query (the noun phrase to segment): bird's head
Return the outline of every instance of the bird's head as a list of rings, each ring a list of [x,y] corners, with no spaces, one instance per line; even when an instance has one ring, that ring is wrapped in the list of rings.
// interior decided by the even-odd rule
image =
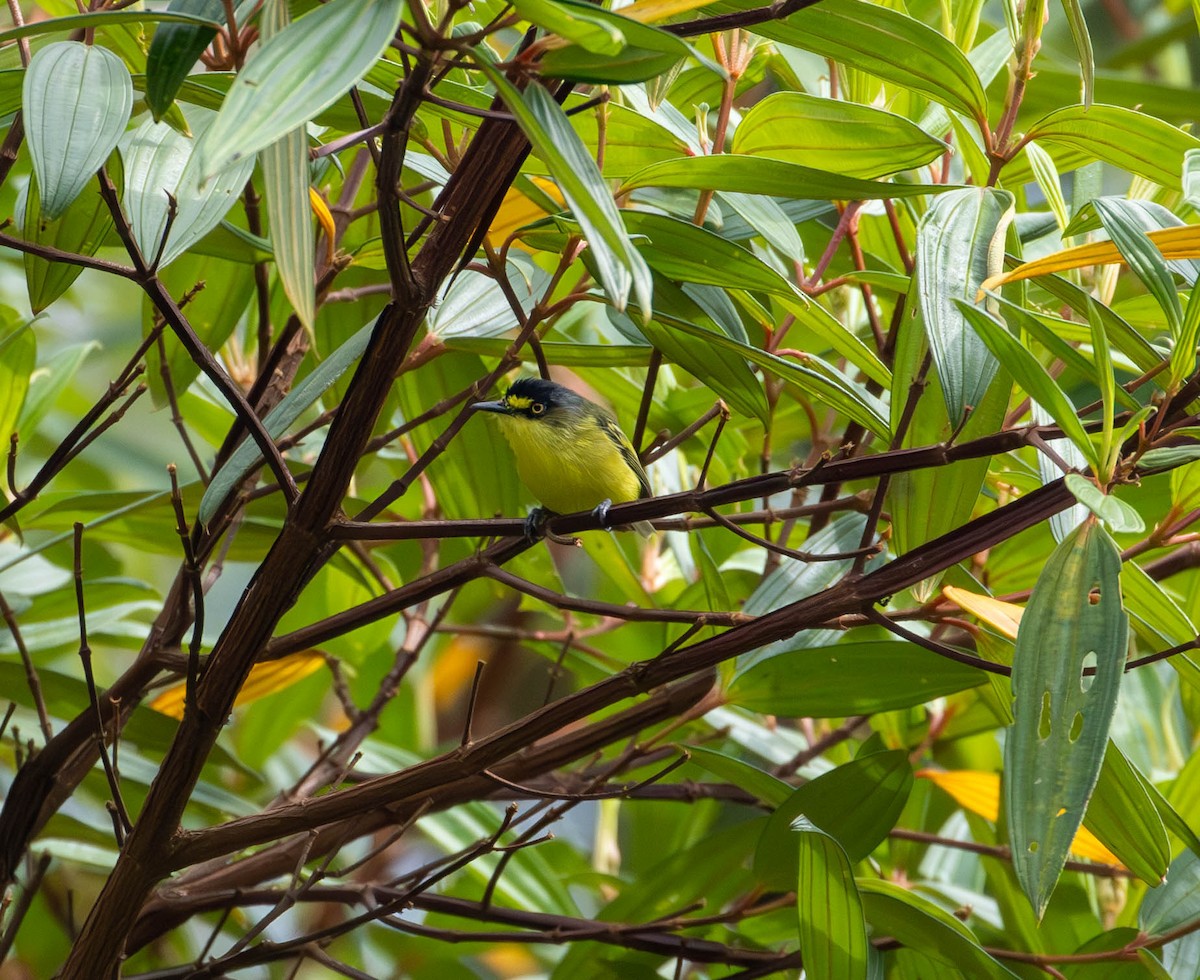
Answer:
[[[510,418],[540,423],[563,424],[577,415],[587,403],[583,398],[570,389],[551,381],[535,378],[521,378],[513,383],[500,400],[475,403],[472,407],[476,410],[491,412]]]

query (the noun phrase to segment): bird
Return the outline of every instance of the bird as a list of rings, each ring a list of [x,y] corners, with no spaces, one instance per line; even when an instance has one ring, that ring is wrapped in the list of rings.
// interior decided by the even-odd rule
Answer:
[[[535,537],[549,515],[591,510],[604,525],[611,505],[653,496],[649,480],[631,443],[610,411],[561,384],[539,378],[520,378],[514,381],[500,400],[473,403],[473,409],[493,414],[515,457],[518,476],[543,506],[533,511],[526,523],[526,535]],[[645,537],[654,530],[647,521],[632,525]]]

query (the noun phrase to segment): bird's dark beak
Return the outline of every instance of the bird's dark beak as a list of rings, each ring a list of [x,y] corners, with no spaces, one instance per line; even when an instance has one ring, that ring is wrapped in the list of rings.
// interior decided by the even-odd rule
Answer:
[[[472,404],[471,408],[476,411],[484,411],[505,414],[508,410],[506,405],[503,401],[498,400],[481,402]]]

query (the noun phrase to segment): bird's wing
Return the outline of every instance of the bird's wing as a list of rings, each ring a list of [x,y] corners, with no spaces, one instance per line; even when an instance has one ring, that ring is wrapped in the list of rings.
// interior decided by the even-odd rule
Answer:
[[[621,454],[627,464],[637,477],[639,484],[641,498],[653,496],[648,477],[637,456],[630,441],[614,419],[609,417],[600,417],[600,425],[605,434],[616,447]]]

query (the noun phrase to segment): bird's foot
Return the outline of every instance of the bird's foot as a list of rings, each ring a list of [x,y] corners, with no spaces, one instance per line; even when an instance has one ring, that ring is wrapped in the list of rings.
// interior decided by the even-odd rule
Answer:
[[[525,521],[524,532],[526,539],[530,541],[535,541],[545,536],[547,523],[551,516],[551,512],[541,507],[535,507],[528,515]]]
[[[611,499],[607,498],[599,503],[591,512],[605,529],[611,530],[608,524],[608,514],[612,504]]]

